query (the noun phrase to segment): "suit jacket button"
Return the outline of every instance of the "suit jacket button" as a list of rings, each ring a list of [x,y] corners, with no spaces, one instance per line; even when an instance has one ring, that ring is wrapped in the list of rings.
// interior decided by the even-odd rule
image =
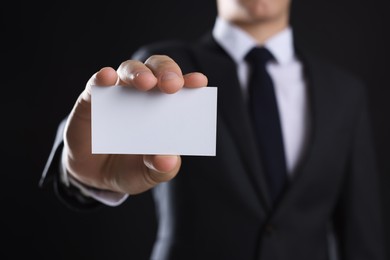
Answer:
[[[270,235],[274,233],[276,229],[275,230],[275,226],[269,223],[265,225],[265,230],[266,234]]]

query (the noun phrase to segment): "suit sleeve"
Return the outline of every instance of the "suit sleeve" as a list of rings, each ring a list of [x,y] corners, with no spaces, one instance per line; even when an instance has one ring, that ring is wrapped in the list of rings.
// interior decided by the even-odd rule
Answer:
[[[43,188],[47,188],[49,185],[53,188],[56,195],[66,206],[73,210],[88,210],[97,208],[104,205],[92,198],[86,196],[82,194],[78,188],[73,186],[66,186],[60,179],[60,168],[61,158],[63,146],[63,134],[67,118],[66,118],[61,121],[58,127],[53,146],[48,159],[46,163],[42,174],[39,183],[39,187]]]
[[[376,163],[375,152],[367,102],[365,95],[361,95],[361,100],[359,108],[360,111],[356,121],[356,125],[352,139],[350,158],[347,168],[348,173],[345,181],[343,190],[341,195],[341,199],[336,211],[334,223],[336,232],[339,238],[340,259],[357,260],[385,260],[384,237],[383,217],[382,212],[380,194],[380,189],[378,181],[379,176]]]

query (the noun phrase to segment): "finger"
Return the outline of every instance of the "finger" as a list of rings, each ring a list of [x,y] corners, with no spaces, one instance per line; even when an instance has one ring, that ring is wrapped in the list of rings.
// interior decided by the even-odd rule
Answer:
[[[117,83],[118,76],[116,72],[113,68],[109,67],[104,67],[99,71],[94,74],[88,81],[86,85],[85,90],[82,94],[81,97],[86,102],[90,103],[91,97],[91,85],[108,86],[115,85],[116,81]]]
[[[169,93],[174,93],[181,89],[184,84],[184,80],[182,72],[178,64],[174,60],[169,57],[165,55],[154,55],[146,59],[145,64],[153,73],[157,79],[157,86],[162,92]]]
[[[131,86],[143,91],[147,91],[156,86],[157,82],[157,79],[150,69],[143,63],[139,61],[135,60],[128,60],[121,63],[117,70],[118,76],[118,80],[116,84],[118,85]]]
[[[194,88],[207,86],[208,82],[208,80],[206,76],[204,74],[196,72],[191,73],[186,74],[183,76],[184,80],[184,86],[190,88]]]
[[[145,177],[148,183],[155,185],[162,182],[168,181],[175,177],[179,170],[181,165],[181,157],[177,155],[144,155],[144,163],[148,170]]]

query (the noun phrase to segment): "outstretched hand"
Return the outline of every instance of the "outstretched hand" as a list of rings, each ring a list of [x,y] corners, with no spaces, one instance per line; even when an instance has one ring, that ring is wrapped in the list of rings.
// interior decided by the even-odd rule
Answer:
[[[144,92],[156,88],[167,94],[175,93],[184,87],[195,88],[207,86],[207,77],[201,73],[195,72],[183,75],[181,70],[177,63],[168,56],[160,55],[153,55],[143,63],[136,60],[128,60],[122,63],[117,70],[110,67],[104,67],[89,79],[84,90],[77,100],[68,118],[64,134],[64,163],[68,173],[81,182],[91,187],[129,194],[135,194],[143,192],[153,187],[159,183],[167,181],[175,177],[181,167],[181,157],[177,155],[135,155],[113,154],[92,154],[91,149],[91,85],[108,86],[118,85],[132,87]]]

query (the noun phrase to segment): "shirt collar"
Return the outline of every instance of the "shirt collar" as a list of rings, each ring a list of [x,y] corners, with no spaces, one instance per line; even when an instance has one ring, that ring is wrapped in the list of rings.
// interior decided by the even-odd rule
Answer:
[[[217,17],[212,33],[215,39],[233,59],[237,64],[243,61],[245,56],[251,49],[257,45],[255,39],[243,30],[231,23],[219,17]],[[287,63],[293,60],[294,56],[293,37],[292,29],[290,26],[272,37],[265,42],[264,45],[275,57],[276,61],[281,64]]]

